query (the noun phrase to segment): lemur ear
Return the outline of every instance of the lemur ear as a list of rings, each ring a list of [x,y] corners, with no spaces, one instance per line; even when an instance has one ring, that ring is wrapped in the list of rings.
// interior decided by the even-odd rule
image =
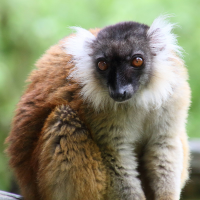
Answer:
[[[89,45],[91,43],[95,40],[96,37],[90,32],[82,28],[78,27],[70,27],[77,32],[69,38],[67,40],[64,46],[65,49],[68,54],[72,55],[75,60],[77,61],[82,59],[85,57],[89,57],[87,56],[91,53],[91,49]]]
[[[160,16],[154,20],[147,33],[147,37],[149,38],[151,51],[155,55],[160,59],[158,60],[166,61],[171,59],[172,58],[176,57],[177,53],[179,55],[181,55],[181,51],[182,49],[181,47],[177,45],[177,36],[173,33],[172,32],[173,27],[174,29],[175,24],[173,24],[169,23],[167,19],[170,16]]]
[[[80,84],[85,85],[85,81],[86,83],[93,75],[93,64],[91,55],[92,53],[92,44],[96,38],[91,32],[79,27],[70,27],[77,32],[75,34],[68,38],[67,39],[64,45],[64,49],[66,50],[66,53],[72,55],[72,60],[70,60],[74,63],[74,67],[71,73],[67,78],[72,79],[76,79]]]

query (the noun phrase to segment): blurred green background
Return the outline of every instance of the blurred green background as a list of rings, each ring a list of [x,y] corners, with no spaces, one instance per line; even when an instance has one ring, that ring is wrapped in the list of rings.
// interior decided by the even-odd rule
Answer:
[[[189,72],[190,78],[189,82],[192,89],[192,103],[189,115],[187,129],[190,138],[196,138],[200,137],[200,104],[199,100],[200,96],[200,19],[200,0],[105,0],[39,0],[0,0],[0,190],[9,190],[9,186],[11,174],[6,160],[8,160],[3,152],[5,148],[4,141],[9,132],[12,117],[14,114],[15,107],[25,87],[25,80],[27,76],[34,67],[35,62],[44,52],[48,48],[62,38],[70,33],[69,26],[79,26],[87,29],[90,28],[103,27],[120,21],[129,20],[136,21],[150,25],[156,17],[162,14],[174,14],[170,21],[179,25],[174,32],[179,36],[178,41],[185,51],[184,56],[185,62]]]

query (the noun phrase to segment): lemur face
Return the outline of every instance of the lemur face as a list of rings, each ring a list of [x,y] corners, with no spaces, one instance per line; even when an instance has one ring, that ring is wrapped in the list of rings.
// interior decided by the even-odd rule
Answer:
[[[131,98],[137,91],[141,83],[147,83],[150,77],[149,75],[151,70],[151,57],[152,57],[147,36],[147,32],[149,27],[145,25],[133,22],[126,22],[107,27],[101,30],[98,34],[96,38],[91,45],[93,51],[92,56],[94,64],[96,68],[95,74],[102,84],[108,89],[110,97],[119,102],[125,101]]]

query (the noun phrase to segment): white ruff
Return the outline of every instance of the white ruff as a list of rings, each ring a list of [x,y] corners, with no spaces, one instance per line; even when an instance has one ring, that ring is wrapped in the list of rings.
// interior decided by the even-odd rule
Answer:
[[[171,32],[174,26],[174,25],[167,22],[166,17],[162,16],[154,20],[147,33],[147,36],[150,42],[150,47],[153,54],[155,55],[153,59],[153,66],[152,75],[150,81],[147,86],[141,85],[138,91],[127,103],[132,105],[141,106],[147,109],[152,108],[159,108],[169,97],[173,92],[173,90],[180,81],[182,81],[178,74],[180,70],[178,65],[182,65],[183,63],[181,59],[176,55],[179,54],[180,56],[181,48],[177,44],[177,40],[175,35]],[[94,64],[90,55],[92,52],[90,45],[96,38],[93,34],[86,30],[81,28],[73,27],[77,32],[75,35],[67,39],[67,41],[64,46],[67,53],[72,55],[75,66],[69,78],[74,79],[80,83],[83,87],[81,93],[84,100],[92,104],[96,110],[103,109],[108,106],[116,107],[120,103],[117,103],[109,97],[108,89],[103,87],[95,78],[94,73],[95,68]]]

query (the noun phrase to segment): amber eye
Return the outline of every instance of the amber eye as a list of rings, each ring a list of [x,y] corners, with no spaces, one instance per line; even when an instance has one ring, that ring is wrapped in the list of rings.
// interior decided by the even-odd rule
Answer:
[[[108,68],[108,64],[104,61],[99,61],[98,64],[98,68],[103,71],[107,70]]]
[[[132,61],[132,66],[136,67],[137,68],[141,67],[142,66],[144,62],[142,58],[140,57],[135,57]]]

